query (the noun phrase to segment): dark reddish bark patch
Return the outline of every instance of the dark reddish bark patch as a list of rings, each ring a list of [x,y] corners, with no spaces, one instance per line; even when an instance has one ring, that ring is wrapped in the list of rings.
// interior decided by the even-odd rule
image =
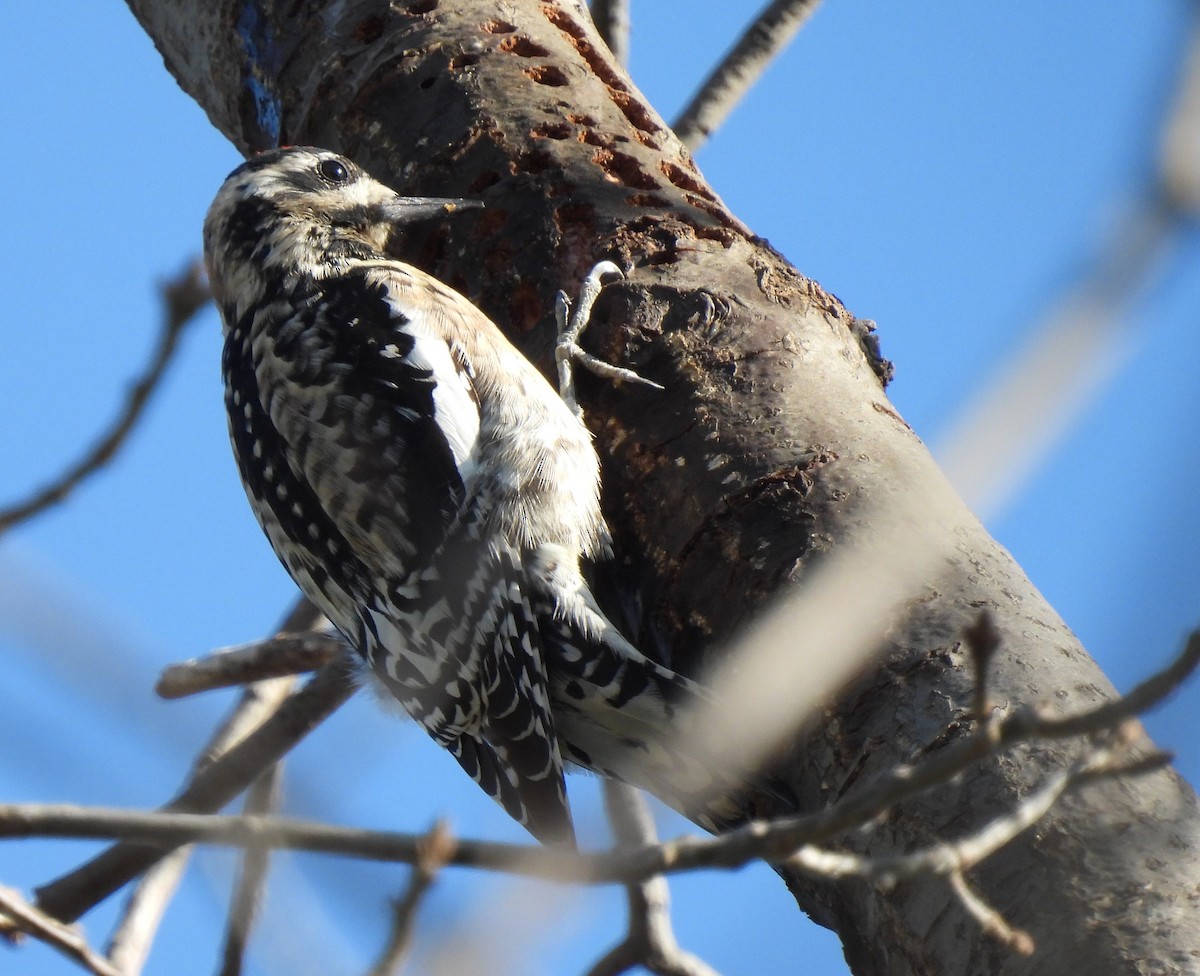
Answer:
[[[509,318],[514,329],[521,333],[527,333],[538,327],[543,322],[543,309],[537,283],[529,281],[519,281],[511,288],[509,302]]]
[[[384,34],[384,19],[378,16],[369,16],[356,24],[353,33],[354,40],[361,44],[370,44],[377,40]]]

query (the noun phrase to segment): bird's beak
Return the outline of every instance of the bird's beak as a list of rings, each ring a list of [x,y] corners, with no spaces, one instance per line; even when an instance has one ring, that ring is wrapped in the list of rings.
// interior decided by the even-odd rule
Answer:
[[[480,208],[484,206],[482,200],[466,199],[398,196],[380,205],[380,215],[385,221],[395,224],[404,224],[449,214],[465,209]]]

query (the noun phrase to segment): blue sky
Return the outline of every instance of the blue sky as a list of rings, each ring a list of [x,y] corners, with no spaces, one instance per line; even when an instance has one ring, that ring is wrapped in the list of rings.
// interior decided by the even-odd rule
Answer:
[[[898,375],[890,393],[901,412],[934,448],[967,397],[1037,328],[1151,174],[1157,128],[1187,34],[1189,5],[1177,2],[996,4],[847,4],[829,0],[697,160],[707,177],[739,216],[862,317],[875,319]],[[229,696],[162,704],[149,691],[163,664],[269,632],[295,592],[251,519],[230,458],[221,403],[218,323],[210,312],[193,324],[148,417],[115,463],[62,506],[0,542],[0,738],[0,799],[147,806],[165,799]],[[203,212],[238,155],[166,73],[149,40],[118,0],[60,5],[12,0],[0,40],[7,178],[2,182],[5,380],[0,502],[12,500],[57,472],[108,420],[152,347],[160,316],[154,285],[197,254]],[[1200,615],[1200,523],[1194,502],[1200,465],[1200,395],[1192,353],[1200,299],[1200,249],[1189,231],[1128,306],[1124,362],[1031,480],[988,523],[1122,689],[1168,659]],[[418,732],[362,696],[305,744],[291,767],[288,809],[303,815],[377,827],[421,829],[447,811],[462,834],[519,839],[517,829]],[[382,939],[387,900],[404,882],[399,868],[285,857],[257,972],[359,973]],[[690,878],[674,884],[680,941],[724,971],[844,973],[833,939],[800,917],[767,870]],[[523,972],[578,973],[621,931],[621,899],[611,891],[574,898],[458,873],[443,878],[423,917],[427,941],[465,930],[479,907],[538,903],[548,921],[530,932],[501,912],[522,937]],[[668,120],[756,5],[716,0],[635,0],[632,75]],[[171,912],[148,973],[211,973],[229,857],[204,854]],[[28,887],[77,862],[90,845],[0,842],[0,883]],[[1192,782],[1200,781],[1195,686],[1146,721]],[[42,975],[73,971],[49,951],[0,949],[0,970]],[[595,822],[594,783],[573,780],[585,822]],[[98,943],[112,912],[105,907],[84,920]],[[664,814],[663,830],[681,833],[687,825]]]

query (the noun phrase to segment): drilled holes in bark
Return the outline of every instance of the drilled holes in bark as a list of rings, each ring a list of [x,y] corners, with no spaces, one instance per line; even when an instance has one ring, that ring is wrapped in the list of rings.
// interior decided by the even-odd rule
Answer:
[[[712,217],[725,227],[733,230],[736,226],[729,214],[720,206],[715,203],[710,198],[702,198],[690,193],[684,195],[688,203]]]
[[[380,38],[384,31],[384,22],[382,18],[377,16],[369,16],[354,26],[353,37],[356,42],[364,45],[372,43]]]
[[[451,59],[448,65],[449,70],[456,71],[478,64],[482,57],[476,53],[463,53]]]
[[[668,161],[662,161],[659,168],[668,179],[676,186],[708,201],[713,201],[713,196],[697,178],[681,167]]]
[[[549,57],[551,52],[527,37],[514,35],[506,38],[499,44],[499,49],[517,56],[526,58]]]
[[[626,198],[628,203],[633,206],[646,207],[664,208],[669,206],[668,201],[660,195],[653,193],[634,193]]]
[[[553,87],[565,86],[569,83],[566,74],[555,65],[540,65],[524,69],[523,73],[536,83]]]
[[[629,121],[638,129],[645,133],[654,134],[659,134],[663,130],[653,119],[646,107],[634,96],[623,90],[610,91],[611,97]]]
[[[517,283],[510,289],[509,318],[514,328],[520,333],[525,333],[537,327],[542,321],[542,304],[536,285],[528,281],[522,281]]]
[[[554,209],[553,218],[557,229],[562,233],[572,227],[581,227],[590,233],[594,224],[596,215],[595,207],[589,203],[568,202]]]
[[[589,40],[583,27],[573,19],[565,9],[547,4],[541,8],[547,19],[562,32],[599,79],[605,84],[612,99],[633,126],[647,133],[656,134],[663,130],[646,108],[630,91],[623,78],[604,53],[596,49]]]
[[[530,132],[531,138],[541,139],[564,140],[570,138],[573,131],[572,127],[566,122],[542,123],[533,127]]]
[[[510,165],[510,169],[513,173],[540,174],[556,168],[558,164],[553,156],[548,152],[541,150],[536,150],[523,153]]]
[[[479,194],[486,189],[500,182],[502,178],[500,174],[494,171],[490,171],[481,174],[474,179],[468,188],[468,192],[473,195]],[[490,213],[493,211],[489,210],[485,214]]]
[[[504,20],[494,19],[481,25],[481,30],[486,33],[495,34],[504,34],[511,33],[516,31],[516,26]]]
[[[711,240],[719,243],[725,248],[730,248],[737,236],[734,232],[724,227],[717,227],[697,225],[691,225],[697,239]]]
[[[592,156],[592,161],[602,168],[608,181],[639,189],[653,190],[658,188],[658,183],[642,169],[638,160],[631,156],[600,147]]]

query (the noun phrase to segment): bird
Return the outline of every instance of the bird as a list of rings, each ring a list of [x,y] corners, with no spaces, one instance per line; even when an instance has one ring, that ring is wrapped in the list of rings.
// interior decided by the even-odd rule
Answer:
[[[204,259],[223,327],[222,365],[230,438],[242,482],[258,523],[290,576],[362,658],[365,668],[477,783],[540,842],[572,845],[575,837],[563,769],[580,767],[654,791],[685,812],[715,780],[706,757],[687,753],[679,723],[710,696],[702,686],[639,652],[604,614],[584,578],[583,564],[610,555],[611,537],[600,509],[600,463],[573,394],[563,397],[484,313],[447,284],[387,254],[393,231],[413,222],[450,219],[478,202],[399,195],[342,154],[314,147],[290,147],[263,152],[234,169],[217,193],[204,222]],[[578,355],[577,326],[559,347],[559,373],[569,379],[570,359]],[[589,279],[588,313],[602,276],[594,270]],[[618,367],[606,367],[617,379],[637,376]]]

